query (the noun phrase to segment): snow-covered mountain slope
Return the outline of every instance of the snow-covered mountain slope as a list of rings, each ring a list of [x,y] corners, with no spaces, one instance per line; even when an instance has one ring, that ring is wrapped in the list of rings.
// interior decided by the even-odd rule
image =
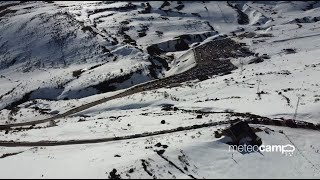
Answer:
[[[293,157],[288,157],[278,152],[261,154],[257,153],[242,154],[237,152],[235,153],[228,152],[228,146],[222,140],[216,139],[212,134],[215,128],[201,130],[186,133],[176,133],[169,136],[163,136],[138,140],[117,142],[118,143],[106,143],[90,145],[80,145],[53,147],[15,148],[1,148],[3,153],[19,153],[19,154],[1,159],[1,167],[4,171],[0,177],[7,178],[16,177],[24,178],[28,177],[33,178],[113,178],[119,176],[124,179],[131,178],[173,178],[182,178],[191,179],[190,175],[196,178],[291,178],[319,178],[319,163],[318,158],[319,154],[316,152],[319,148],[316,137],[318,133],[300,130],[284,129],[286,136],[278,132],[274,132],[268,129],[257,134],[262,138],[266,144],[271,144],[275,143],[284,144],[290,144],[292,139],[300,149]],[[161,156],[154,151],[166,150]],[[13,169],[19,169],[18,173]]]
[[[230,126],[219,122],[248,118],[240,115],[247,113],[274,119],[293,119],[320,124],[320,58],[320,2],[292,2],[288,1],[270,2],[204,2],[200,1],[110,2],[13,2],[0,3],[0,125],[30,122],[31,126],[0,130],[0,158],[1,178],[197,178],[320,178],[319,130],[297,129],[267,125],[249,125],[262,129],[257,134],[265,145],[294,145],[297,149],[291,157],[278,153],[250,153],[228,152],[229,145],[225,143],[225,138],[215,138],[215,131]],[[135,135],[215,122],[219,125],[139,138],[93,144],[64,145],[56,147],[43,147],[40,142],[54,142],[87,140]],[[45,123],[34,123],[34,121],[58,116],[91,103],[95,105]],[[99,101],[125,93],[129,95],[107,101]],[[29,147],[19,147],[19,142],[37,143]],[[15,147],[1,147],[6,142],[17,143]],[[220,66],[227,67],[224,73],[207,72],[220,70]],[[176,108],[168,108],[169,104]]]
[[[1,9],[1,34],[0,38],[1,56],[0,69],[5,86],[0,93],[4,94],[10,91],[16,92],[14,97],[9,95],[1,100],[0,108],[4,108],[21,99],[68,99],[79,98],[124,88],[157,78],[162,78],[165,74],[173,75],[165,72],[176,65],[172,62],[172,54],[167,56],[164,53],[188,50],[193,43],[201,42],[205,39],[218,33],[226,33],[237,29],[239,25],[236,12],[233,7],[225,2],[214,3],[210,2],[136,2],[132,3],[124,2],[51,2],[3,2]],[[156,56],[161,51],[162,57]],[[181,65],[189,69],[190,66]]]

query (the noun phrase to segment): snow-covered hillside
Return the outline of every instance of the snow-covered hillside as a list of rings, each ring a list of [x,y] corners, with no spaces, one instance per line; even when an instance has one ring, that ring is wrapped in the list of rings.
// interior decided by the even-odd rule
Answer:
[[[315,1],[305,2],[284,1],[274,2],[260,2],[156,1],[151,2],[71,1],[49,1],[29,2],[12,1],[0,2],[0,178],[320,178],[320,130],[292,128],[269,125],[249,125],[261,130],[257,133],[264,145],[294,145],[297,149],[291,157],[278,153],[250,153],[230,152],[224,137],[215,137],[215,132],[231,125],[223,122],[238,119],[247,120],[252,116],[281,120],[292,119],[320,125],[320,3]],[[212,127],[194,128],[207,123],[218,123]],[[55,147],[43,145],[47,142],[60,145]],[[5,147],[10,142],[15,147]],[[136,138],[145,133],[150,135]],[[30,144],[25,147],[18,143]],[[129,137],[122,140],[118,137]],[[156,134],[163,131],[171,132]]]

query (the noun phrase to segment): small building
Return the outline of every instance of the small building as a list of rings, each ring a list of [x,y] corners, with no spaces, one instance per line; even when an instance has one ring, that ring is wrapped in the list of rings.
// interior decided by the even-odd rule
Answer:
[[[261,138],[256,135],[255,133],[248,124],[248,123],[243,121],[239,121],[237,122],[231,125],[231,126],[223,131],[223,134],[226,136],[230,137],[232,140],[232,144],[239,145],[241,140],[245,138],[250,139],[249,143],[252,145],[259,145],[259,147],[262,143]]]

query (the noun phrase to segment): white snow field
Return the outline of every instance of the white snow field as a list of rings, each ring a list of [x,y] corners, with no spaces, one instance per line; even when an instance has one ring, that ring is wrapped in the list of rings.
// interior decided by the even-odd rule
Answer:
[[[305,2],[286,1],[270,2],[261,1],[257,2],[161,1],[146,2],[74,1],[52,1],[35,2],[5,1],[0,3],[0,178],[129,178],[180,179],[213,178],[320,178],[320,131],[316,130],[253,124],[249,125],[261,129],[257,134],[262,140],[263,145],[293,145],[296,149],[291,157],[279,152],[262,152],[242,153],[230,150],[225,137],[217,138],[214,132],[230,126],[219,122],[244,118],[231,113],[248,113],[272,119],[291,119],[320,124],[320,3],[315,1]],[[1,129],[2,125],[26,123],[53,117],[85,104],[124,93],[132,87],[137,87],[141,84],[179,76],[197,67],[195,52],[198,48],[226,36],[238,43],[244,43],[253,54],[245,57],[226,57],[236,68],[229,73],[213,75],[204,80],[196,79],[137,93],[111,100],[69,115],[48,122],[9,129]],[[219,125],[144,137],[105,142],[49,146],[41,145],[19,146],[19,142],[34,143],[87,140],[128,136],[215,122]],[[169,104],[177,109],[164,110],[164,106]],[[7,147],[4,142],[18,143],[13,147]],[[228,51],[217,47],[212,51]]]

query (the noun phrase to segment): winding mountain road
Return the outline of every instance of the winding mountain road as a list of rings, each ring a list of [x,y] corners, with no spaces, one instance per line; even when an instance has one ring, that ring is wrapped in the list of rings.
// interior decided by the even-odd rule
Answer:
[[[113,96],[105,98],[100,99],[77,107],[58,115],[45,119],[26,122],[10,124],[6,124],[0,125],[0,130],[9,129],[13,127],[26,126],[31,126],[48,122],[52,121],[69,116],[82,111],[103,103],[116,99],[128,96],[139,92],[148,91],[165,87],[196,79],[204,80],[213,75],[225,74],[237,68],[231,63],[229,58],[240,57],[244,57],[249,56],[253,54],[243,43],[239,43],[229,38],[221,38],[196,47],[193,51],[195,56],[196,66],[182,73],[178,74],[168,77],[152,81],[134,86],[130,88],[125,91]]]

